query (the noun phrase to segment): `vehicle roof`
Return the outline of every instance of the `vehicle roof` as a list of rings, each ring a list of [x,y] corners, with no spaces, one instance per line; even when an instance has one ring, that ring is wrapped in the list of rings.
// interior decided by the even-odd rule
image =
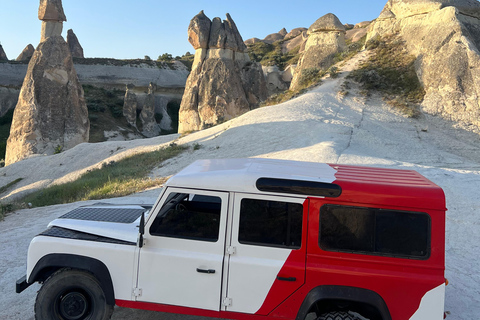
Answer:
[[[334,200],[358,203],[369,203],[383,205],[425,208],[445,210],[445,197],[442,189],[432,182],[414,170],[407,170],[367,167],[286,160],[254,158],[244,159],[213,159],[197,160],[169,179],[165,186],[236,192],[255,193],[260,194],[273,193],[260,191],[257,187],[257,180],[261,178],[284,179],[294,181],[307,181],[338,185],[342,188],[341,195]],[[312,195],[304,194],[305,198]]]

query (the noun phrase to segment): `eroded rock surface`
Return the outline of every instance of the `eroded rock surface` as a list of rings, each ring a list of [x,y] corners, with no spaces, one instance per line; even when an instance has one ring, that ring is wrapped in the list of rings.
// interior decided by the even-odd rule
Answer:
[[[147,96],[144,103],[142,110],[140,114],[140,119],[142,123],[142,134],[148,137],[152,137],[160,135],[160,129],[155,119],[155,96],[156,84],[150,83]]]
[[[66,20],[60,0],[40,0],[39,17],[42,21],[41,41],[31,58],[15,109],[9,137],[7,141],[5,164],[8,165],[35,154],[50,154],[71,148],[78,144],[89,141],[89,125],[88,112],[84,97],[84,93],[73,65],[73,61],[68,45],[58,32],[61,28],[62,22]],[[45,31],[50,27],[54,28],[49,31]]]
[[[83,89],[78,80],[68,46],[62,37],[50,37],[40,44],[31,59],[15,110],[10,133],[7,143],[5,164],[10,164],[35,154],[53,154],[55,151],[69,149],[80,143],[88,141],[89,129],[88,111],[85,103]]]
[[[35,49],[32,44],[28,44],[21,53],[16,59],[16,61],[29,61],[33,55]]]
[[[4,61],[8,60],[8,58],[1,44],[0,45],[0,60],[6,60]]]
[[[132,84],[128,84],[126,87],[126,91],[124,99],[123,114],[129,124],[135,128],[137,128],[136,124],[137,114],[137,106],[138,106],[136,94],[133,91],[133,90],[135,86]]]
[[[77,58],[84,58],[84,53],[83,48],[80,44],[78,39],[72,29],[67,30],[67,43],[69,46],[72,56],[72,57]]]
[[[345,36],[345,27],[334,14],[329,13],[323,16],[313,23],[307,31],[308,37],[306,42],[304,51],[297,67],[289,89],[294,89],[298,88],[302,81],[302,74],[303,70],[311,69],[326,70],[332,65],[335,54],[346,49]]]
[[[202,10],[198,15],[193,18],[188,29],[189,41],[196,50],[195,57],[191,72],[188,78],[179,113],[179,133],[203,129],[240,115],[255,107],[268,96],[265,81],[261,67],[258,63],[251,62],[246,50],[246,46],[233,20],[227,12],[225,21],[215,17],[211,22]]]
[[[369,28],[368,39],[390,35],[398,35],[404,40],[410,53],[417,57],[415,65],[417,74],[426,91],[422,106],[425,111],[432,114],[439,114],[448,119],[464,122],[480,128],[480,2],[472,0],[439,1],[389,0],[380,16]]]

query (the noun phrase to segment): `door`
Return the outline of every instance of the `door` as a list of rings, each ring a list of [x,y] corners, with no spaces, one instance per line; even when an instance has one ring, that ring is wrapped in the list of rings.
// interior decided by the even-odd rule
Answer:
[[[137,297],[137,301],[147,302],[214,310],[218,311],[220,307],[223,268],[224,262],[225,238],[228,201],[228,192],[214,192],[175,188],[168,188],[163,197],[165,199],[158,214],[149,219],[145,229],[145,244],[140,251],[137,292],[141,291],[141,295]]]
[[[228,272],[228,283],[224,298],[227,302],[223,310],[253,314],[266,315],[304,284],[305,277],[306,231],[308,212],[308,199],[244,194],[235,194],[233,202],[233,218],[230,245],[227,251],[235,253],[229,255]]]

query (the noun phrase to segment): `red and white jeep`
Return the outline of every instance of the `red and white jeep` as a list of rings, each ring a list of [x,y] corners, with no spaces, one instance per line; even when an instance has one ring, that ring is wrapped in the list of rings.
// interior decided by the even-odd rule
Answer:
[[[36,319],[78,320],[83,319],[109,319],[116,306],[231,319],[303,319],[314,316],[319,319],[422,320],[441,320],[444,316],[445,197],[441,188],[414,171],[264,159],[198,160],[168,180],[152,208],[138,205],[120,206],[102,204],[78,208],[51,222],[48,229],[34,238],[29,246],[26,276],[17,281],[17,293],[37,281],[43,283],[35,303]]]

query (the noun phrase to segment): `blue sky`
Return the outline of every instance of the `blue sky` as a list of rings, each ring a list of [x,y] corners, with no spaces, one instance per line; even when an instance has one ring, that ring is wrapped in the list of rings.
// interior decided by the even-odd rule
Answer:
[[[331,12],[338,16],[342,23],[356,23],[377,18],[388,0],[316,0],[278,1],[245,0],[241,1],[191,0],[182,1],[142,0],[133,1],[121,0],[63,0],[63,5],[67,20],[64,24],[64,38],[68,29],[73,29],[84,49],[85,57],[101,57],[123,59],[143,58],[147,54],[153,59],[166,52],[176,55],[183,55],[186,51],[195,52],[187,39],[187,29],[190,20],[202,9],[210,19],[218,16],[224,19],[227,12],[232,16],[244,40],[254,37],[261,38],[285,28],[289,31],[297,27],[308,27],[320,17]],[[35,47],[39,44],[41,23],[37,16],[39,0],[18,0],[12,1],[2,0],[0,15],[0,41],[9,59],[15,59],[29,42]]]

